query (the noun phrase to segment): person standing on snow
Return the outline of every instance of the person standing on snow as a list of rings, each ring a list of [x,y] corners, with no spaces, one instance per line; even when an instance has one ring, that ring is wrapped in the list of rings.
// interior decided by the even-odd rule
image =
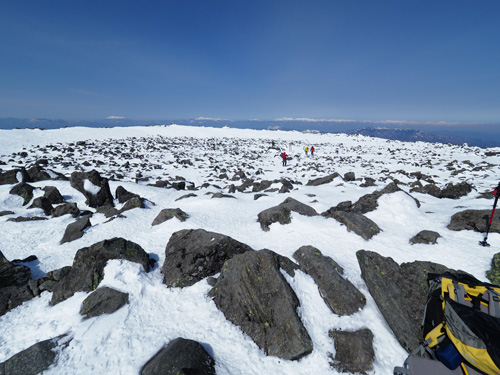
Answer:
[[[305,150],[306,158],[308,156],[309,148],[307,145],[304,150]]]
[[[285,166],[287,165],[287,160],[288,154],[287,156],[286,152],[284,152],[281,154],[282,160],[282,165]]]
[[[314,146],[311,146],[310,150],[311,152],[311,156],[314,157],[314,149],[315,151]]]

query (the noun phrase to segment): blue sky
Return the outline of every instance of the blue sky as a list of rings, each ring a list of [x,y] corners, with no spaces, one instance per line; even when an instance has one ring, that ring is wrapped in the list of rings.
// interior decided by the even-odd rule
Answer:
[[[117,116],[133,119],[173,119],[207,117],[231,119],[272,119],[284,117],[326,119],[476,122],[500,122],[500,1],[422,0],[239,1],[191,0],[163,1],[38,1],[4,1],[0,14],[0,117],[79,119],[95,119]]]

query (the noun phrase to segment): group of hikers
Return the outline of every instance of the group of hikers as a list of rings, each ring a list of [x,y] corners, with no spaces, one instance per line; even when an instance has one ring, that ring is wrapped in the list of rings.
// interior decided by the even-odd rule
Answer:
[[[309,156],[309,152],[311,153],[311,157],[314,157],[314,153],[315,149],[314,146],[308,147],[310,146],[306,146],[304,149],[307,158]],[[284,150],[281,154],[282,161],[282,165],[285,166],[287,165],[287,161],[288,155]]]

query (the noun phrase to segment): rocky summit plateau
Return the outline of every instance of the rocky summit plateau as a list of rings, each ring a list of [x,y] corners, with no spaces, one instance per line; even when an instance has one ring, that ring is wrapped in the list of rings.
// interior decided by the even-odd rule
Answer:
[[[422,340],[421,325],[427,293],[427,274],[450,270],[469,273],[482,281],[500,284],[500,218],[494,214],[488,238],[489,247],[481,247],[500,175],[500,149],[422,142],[404,142],[357,135],[161,125],[136,127],[0,130],[0,374],[332,374],[390,374]],[[284,167],[281,153],[289,155]],[[314,145],[314,154],[304,152]]]

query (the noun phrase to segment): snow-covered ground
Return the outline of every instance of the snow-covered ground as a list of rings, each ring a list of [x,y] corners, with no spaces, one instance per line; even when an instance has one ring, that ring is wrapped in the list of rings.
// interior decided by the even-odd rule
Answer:
[[[490,233],[487,249],[478,245],[483,235],[470,231],[452,232],[446,228],[453,213],[467,209],[490,209],[494,199],[478,198],[479,193],[493,190],[498,184],[500,157],[485,154],[493,149],[423,143],[408,143],[349,135],[193,127],[172,125],[122,128],[68,128],[53,130],[0,130],[0,168],[5,171],[45,158],[50,162],[47,168],[69,176],[74,171],[95,169],[109,179],[112,193],[120,186],[153,202],[145,208],[126,211],[125,217],[110,221],[102,214],[94,214],[84,236],[75,241],[59,245],[65,229],[74,219],[69,215],[48,220],[18,223],[6,221],[10,216],[0,217],[0,251],[10,260],[36,255],[39,261],[30,263],[33,275],[40,278],[52,270],[71,264],[77,250],[105,239],[121,237],[136,243],[158,260],[156,267],[147,274],[138,264],[120,260],[109,261],[102,284],[129,293],[129,304],[112,314],[84,320],[79,313],[81,303],[88,295],[81,292],[54,306],[50,306],[51,293],[47,292],[0,317],[0,362],[39,341],[67,333],[74,337],[55,365],[44,374],[138,374],[141,367],[165,344],[178,336],[201,342],[215,360],[217,374],[338,374],[330,365],[334,344],[328,333],[332,329],[353,330],[368,328],[373,332],[376,355],[373,374],[391,374],[393,367],[402,364],[406,356],[379,312],[361,277],[355,253],[360,249],[371,250],[392,258],[398,263],[425,260],[464,270],[482,280],[500,246],[500,235]],[[257,250],[267,248],[290,258],[303,245],[315,246],[345,269],[345,275],[368,299],[363,310],[351,316],[338,317],[328,309],[311,277],[299,271],[289,282],[301,301],[300,315],[313,341],[314,351],[299,361],[290,361],[265,355],[249,337],[227,320],[207,295],[210,287],[205,280],[186,288],[166,288],[160,272],[166,245],[173,231],[191,228],[223,233]],[[257,221],[257,213],[281,203],[288,195],[322,212],[343,201],[355,201],[364,195],[383,188],[395,178],[403,190],[410,192],[408,184],[416,180],[410,172],[420,172],[429,176],[441,187],[450,182],[468,181],[477,189],[459,200],[441,199],[417,193],[411,194],[422,203],[419,209],[411,198],[401,192],[382,196],[376,210],[366,215],[383,230],[367,242],[332,218],[301,216],[293,212],[291,225],[272,224],[270,231],[264,232]],[[225,192],[230,184],[242,184],[230,179],[240,170],[257,181],[289,178],[295,187],[290,193],[271,192],[255,201],[251,192],[231,194],[237,199],[212,199],[210,193]],[[43,216],[43,211],[22,206],[22,198],[8,193],[13,185],[0,185],[0,211],[13,210],[16,216]],[[68,202],[76,202],[80,210],[87,209],[84,196],[70,186],[69,181],[51,180],[31,184],[37,187],[55,186]],[[163,208],[180,208],[191,216],[185,223],[174,219],[152,227],[151,222]],[[332,183],[318,186],[306,186],[310,179],[334,173],[354,172],[357,180],[348,183],[337,177]],[[423,229],[438,231],[441,236],[436,245],[411,245],[408,240]],[[182,178],[195,184],[196,190],[181,191],[150,186],[157,180],[177,180]],[[283,149],[293,158],[283,168],[279,155]],[[303,148],[312,145],[316,148],[315,157],[306,157]],[[366,177],[374,178],[377,186],[360,187]],[[176,200],[190,192],[197,197]],[[36,189],[35,198],[44,192]]]

